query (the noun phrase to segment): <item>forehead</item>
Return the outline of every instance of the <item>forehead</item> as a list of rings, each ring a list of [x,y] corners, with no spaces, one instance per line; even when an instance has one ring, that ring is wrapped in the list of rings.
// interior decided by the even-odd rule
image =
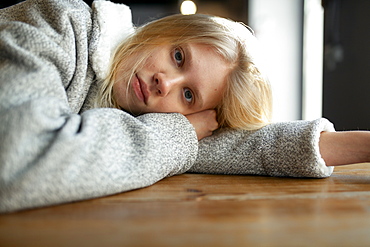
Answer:
[[[199,110],[211,109],[216,107],[220,102],[226,87],[226,79],[230,69],[229,63],[224,60],[221,55],[216,52],[214,48],[208,45],[198,44],[187,44],[185,50],[190,54],[186,54],[190,61],[187,69],[190,75],[189,81],[194,84],[194,88],[198,91],[203,102],[202,106],[198,106]]]

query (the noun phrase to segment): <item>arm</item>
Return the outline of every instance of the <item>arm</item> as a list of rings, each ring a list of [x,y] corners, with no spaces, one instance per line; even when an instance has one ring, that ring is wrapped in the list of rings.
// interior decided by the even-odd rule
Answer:
[[[249,131],[226,129],[217,130],[213,135],[200,141],[199,146],[198,157],[193,167],[189,170],[190,172],[205,173],[228,174],[248,174],[278,176],[305,177],[326,177],[331,175],[334,167],[327,167],[321,156],[319,149],[319,145],[320,133],[324,131],[334,131],[332,124],[323,118],[315,121],[300,121],[277,123],[271,124],[255,131]]]
[[[116,109],[92,109],[78,115],[71,105],[71,97],[67,97],[66,91],[74,92],[77,100],[84,97],[84,85],[93,77],[88,63],[87,43],[90,33],[89,11],[77,1],[37,1],[24,3],[17,6],[21,11],[18,17],[33,24],[3,21],[17,16],[19,12],[0,15],[0,102],[0,212],[50,205],[103,196],[148,186],[167,176],[183,172],[193,164],[197,151],[197,140],[194,130],[185,117],[179,114],[148,114],[135,118],[128,114]],[[57,14],[57,18],[50,16],[45,20],[41,17],[46,14]],[[66,8],[54,9],[65,4]],[[70,13],[64,9],[72,9]]]
[[[351,164],[357,163],[370,162],[370,132],[364,131],[347,131],[345,132],[322,132],[320,138],[319,144],[320,152],[328,167],[329,166],[333,166]]]

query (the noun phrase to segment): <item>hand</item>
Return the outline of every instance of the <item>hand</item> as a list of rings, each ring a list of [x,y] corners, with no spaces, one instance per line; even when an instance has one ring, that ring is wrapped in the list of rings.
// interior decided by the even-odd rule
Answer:
[[[191,114],[184,116],[188,119],[195,129],[198,139],[199,140],[203,139],[205,137],[212,135],[212,132],[218,128],[219,126],[216,117],[216,111],[214,110],[206,110],[204,111],[203,111]]]
[[[328,166],[342,165],[351,164],[357,163],[370,162],[370,131],[344,131],[342,132],[322,132],[320,137],[319,146],[320,152],[322,157],[325,161]]]

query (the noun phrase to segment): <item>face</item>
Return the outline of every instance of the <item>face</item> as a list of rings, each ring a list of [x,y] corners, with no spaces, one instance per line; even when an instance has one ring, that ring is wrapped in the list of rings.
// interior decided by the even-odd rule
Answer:
[[[157,47],[145,62],[143,67],[134,74],[129,84],[124,80],[116,82],[113,88],[114,97],[121,108],[135,115],[147,113],[171,113],[176,112],[185,115],[215,108],[220,102],[226,87],[226,77],[229,71],[229,65],[210,47],[205,45],[195,44],[188,44],[183,46],[175,47],[168,45]],[[116,78],[121,78],[120,74]]]

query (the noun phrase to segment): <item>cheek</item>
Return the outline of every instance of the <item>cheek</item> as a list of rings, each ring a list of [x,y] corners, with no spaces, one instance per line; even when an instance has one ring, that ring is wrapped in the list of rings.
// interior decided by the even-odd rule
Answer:
[[[145,61],[144,65],[141,70],[151,71],[155,72],[160,66],[159,61],[162,61],[159,58],[157,59],[151,56]]]
[[[170,53],[169,49],[165,48],[161,48],[163,49],[160,49],[151,53],[145,60],[144,64],[143,69],[158,70],[163,69],[168,61],[167,56],[168,58]]]
[[[129,91],[129,78],[126,74],[126,76],[122,74],[121,72],[120,77],[113,86],[113,95],[112,97],[120,104],[125,104],[128,100],[130,98]]]
[[[124,101],[126,94],[125,96],[126,89],[124,88],[120,85],[115,84],[113,87],[113,94],[112,96],[114,100],[119,104],[117,105],[124,105]]]
[[[145,59],[144,63],[144,67],[146,67],[150,66],[153,62],[152,63],[153,59],[153,56],[152,55],[150,56],[149,57]]]
[[[112,96],[118,103],[119,101],[119,100],[121,97],[122,86],[117,83],[116,82],[113,86],[113,96]]]
[[[212,93],[210,103],[211,101],[212,107],[210,108],[214,108],[218,106],[221,102],[225,90],[222,88],[215,88]]]

